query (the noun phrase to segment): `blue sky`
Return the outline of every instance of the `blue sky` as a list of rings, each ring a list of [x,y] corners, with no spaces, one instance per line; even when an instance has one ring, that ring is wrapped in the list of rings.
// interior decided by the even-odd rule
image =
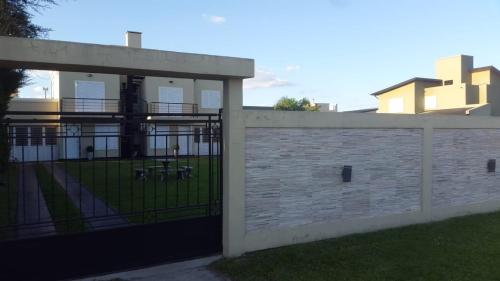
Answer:
[[[377,100],[368,94],[413,77],[434,77],[434,60],[440,57],[461,54],[474,55],[476,66],[495,65],[500,67],[500,0],[463,1],[391,0],[313,0],[308,1],[262,0],[243,1],[229,0],[202,1],[198,0],[61,0],[59,5],[35,16],[35,23],[54,29],[49,35],[49,39],[120,45],[124,44],[124,32],[130,30],[143,32],[143,48],[254,58],[256,63],[256,79],[245,82],[244,105],[271,105],[282,96],[297,97],[307,97],[318,102],[338,103],[340,111],[375,106]],[[42,75],[22,92],[27,96],[48,85],[48,81]]]

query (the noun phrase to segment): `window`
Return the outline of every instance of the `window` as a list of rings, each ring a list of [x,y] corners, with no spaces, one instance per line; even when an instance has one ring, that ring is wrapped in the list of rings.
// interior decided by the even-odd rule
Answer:
[[[149,129],[149,147],[152,149],[166,149],[168,146],[168,138],[169,130],[168,126],[159,126],[151,125]]]
[[[75,112],[104,112],[105,110],[104,104],[105,92],[105,83],[100,81],[75,81]]]
[[[28,145],[28,127],[16,127],[15,130],[15,142],[16,146],[24,146]]]
[[[221,108],[221,95],[220,91],[212,90],[202,90],[201,93],[201,107],[204,108],[213,109],[217,109]]]
[[[215,142],[219,142],[220,138],[220,132],[221,134],[220,128],[214,128],[213,131],[213,141]]]
[[[202,142],[205,143],[209,143],[210,139],[210,134],[208,128],[203,128],[202,133],[203,134],[202,138]]]
[[[38,126],[34,126],[30,128],[30,133],[31,145],[34,146],[38,146],[43,145],[43,138],[42,127]]]
[[[453,80],[445,80],[444,83],[444,85],[453,85]]]
[[[404,101],[403,97],[399,97],[401,98],[393,98],[389,99],[389,113],[402,113],[404,110]]]
[[[183,93],[183,88],[175,87],[159,87],[159,96],[158,113],[182,113]]]
[[[15,140],[15,138],[14,127],[10,126],[9,127],[8,134],[9,142],[12,146]]]
[[[194,128],[194,143],[199,143],[200,141],[200,130],[202,129],[198,128]]]
[[[426,96],[425,99],[425,106],[424,104],[425,109],[435,109],[437,105],[437,101],[436,96]]]
[[[95,150],[111,150],[118,149],[118,141],[119,127],[115,125],[95,125]],[[102,136],[104,137],[97,137]]]
[[[46,145],[56,145],[57,143],[57,132],[55,127],[46,127],[45,130],[45,141]]]

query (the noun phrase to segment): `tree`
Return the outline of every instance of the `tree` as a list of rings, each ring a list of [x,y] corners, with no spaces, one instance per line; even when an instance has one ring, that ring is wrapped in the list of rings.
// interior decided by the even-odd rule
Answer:
[[[274,106],[274,110],[281,111],[319,111],[319,107],[311,103],[307,98],[303,98],[299,100],[292,98],[286,97],[282,97]]]
[[[33,38],[45,37],[50,30],[32,23],[33,12],[39,12],[43,9],[51,5],[55,4],[55,0],[0,0],[0,36],[7,36]],[[0,120],[4,119],[8,106],[13,94],[21,87],[27,83],[28,79],[27,75],[24,69],[10,69],[0,68]],[[6,168],[9,154],[7,127],[2,123],[0,130],[0,171]]]

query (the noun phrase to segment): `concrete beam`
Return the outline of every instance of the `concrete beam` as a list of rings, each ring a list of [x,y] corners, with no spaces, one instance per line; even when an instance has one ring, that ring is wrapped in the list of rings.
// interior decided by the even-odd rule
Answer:
[[[0,36],[0,67],[82,72],[136,75],[207,79],[217,80],[250,78],[254,76],[254,60],[250,59],[174,52],[118,46],[79,43],[59,41],[31,39]]]

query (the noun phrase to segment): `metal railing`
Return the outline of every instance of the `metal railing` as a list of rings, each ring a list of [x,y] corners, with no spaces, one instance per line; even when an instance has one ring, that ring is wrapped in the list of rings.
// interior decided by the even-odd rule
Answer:
[[[148,113],[198,113],[198,106],[197,104],[187,103],[170,103],[156,102],[152,102],[148,104]]]
[[[17,114],[8,113],[13,117],[0,123],[8,128],[8,142],[10,146],[10,162],[7,168],[0,172],[0,216],[0,241],[5,240],[105,229],[197,217],[206,217],[220,214],[222,158],[221,139],[221,114],[204,114],[189,123],[169,120],[148,120],[136,117],[131,121],[118,117],[110,118],[104,113],[95,113],[108,119],[105,124],[96,123],[90,119],[80,119],[76,122],[63,119],[40,123],[25,118],[17,120]],[[131,157],[124,157],[124,144],[129,141],[137,142]],[[127,122],[138,122],[138,131],[126,132],[123,127]]]
[[[60,103],[60,107],[61,112],[120,112],[120,99],[105,99],[83,98],[61,98]]]

